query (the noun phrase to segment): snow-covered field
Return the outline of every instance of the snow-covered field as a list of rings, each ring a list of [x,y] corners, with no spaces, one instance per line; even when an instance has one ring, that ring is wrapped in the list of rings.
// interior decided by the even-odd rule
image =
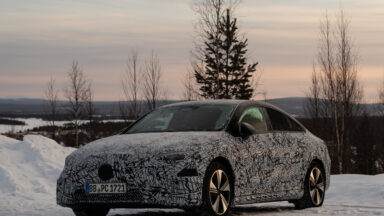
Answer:
[[[25,136],[23,141],[16,140],[0,135],[0,216],[38,216],[42,215],[53,216],[68,216],[73,215],[70,209],[60,207],[56,205],[55,192],[56,180],[64,164],[65,156],[71,153],[75,149],[62,147],[52,140],[41,136],[31,135]],[[243,206],[233,209],[233,215],[384,215],[384,174],[374,176],[354,175],[336,175],[331,177],[331,188],[327,191],[325,202],[323,207],[303,210],[295,210],[292,204],[285,202],[280,202],[259,204]],[[109,216],[150,215],[190,215],[178,209],[163,210],[153,209],[120,209],[109,212]]]
[[[39,118],[8,118],[14,120],[22,121],[26,123],[27,124],[22,126],[14,125],[0,125],[0,134],[2,133],[6,133],[12,131],[16,132],[21,131],[23,131],[37,127],[48,125],[48,122]],[[65,124],[70,122],[68,121],[59,121],[55,122],[55,125],[59,126],[63,126]]]
[[[9,119],[21,121],[25,122],[26,125],[21,126],[15,125],[0,125],[0,134],[5,133],[12,131],[14,132],[23,131],[35,128],[37,127],[49,125],[49,122],[39,118],[7,118]],[[63,126],[64,124],[71,123],[71,121],[56,121],[55,124],[57,126]],[[109,120],[104,120],[101,122],[121,122],[125,120],[120,119],[111,119]],[[80,124],[86,122],[85,119],[84,121],[80,121]]]

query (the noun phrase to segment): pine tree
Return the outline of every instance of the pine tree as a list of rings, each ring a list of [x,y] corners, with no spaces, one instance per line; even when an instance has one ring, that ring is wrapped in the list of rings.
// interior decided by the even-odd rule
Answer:
[[[250,99],[253,94],[253,88],[251,85],[251,78],[256,69],[257,63],[247,65],[246,61],[247,43],[247,39],[243,38],[239,39],[237,20],[230,17],[230,11],[228,8],[227,11],[226,16],[223,16],[220,21],[219,31],[220,35],[208,32],[207,33],[208,37],[205,43],[205,54],[204,59],[205,67],[204,71],[195,70],[195,75],[197,83],[201,85],[200,89],[201,95],[206,98],[223,99]],[[219,61],[215,60],[219,57]]]
[[[216,33],[207,32],[208,38],[206,42],[204,43],[205,47],[204,60],[205,64],[204,71],[194,70],[197,83],[201,85],[200,89],[202,97],[215,99],[219,98],[220,93],[222,90],[222,85],[219,78],[220,77],[220,73],[223,69],[223,65],[221,61],[223,55],[222,54],[220,49],[217,49],[217,47],[220,47],[221,41],[220,37],[222,36],[221,32]],[[216,57],[218,60],[220,61],[216,61]]]

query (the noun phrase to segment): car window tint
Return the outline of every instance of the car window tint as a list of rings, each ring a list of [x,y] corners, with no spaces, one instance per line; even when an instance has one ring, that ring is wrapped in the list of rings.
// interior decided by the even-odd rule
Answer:
[[[160,132],[193,131],[215,131],[222,130],[230,119],[231,118],[231,114],[235,107],[235,105],[182,105],[180,106],[173,106],[160,108],[150,113],[127,130],[126,133]]]
[[[291,119],[287,117],[287,119],[290,125],[290,131],[304,131],[304,129],[297,123]]]
[[[268,129],[266,121],[261,108],[257,107],[253,107],[246,109],[242,114],[238,122],[239,128],[240,129],[242,128],[240,127],[242,122],[245,122],[253,126],[257,132],[258,133],[263,133],[267,131]]]
[[[164,130],[168,128],[170,122],[173,117],[174,113],[162,113],[162,115],[160,115],[155,118],[154,119],[154,128],[158,129],[159,130]]]
[[[198,108],[188,109],[182,109],[175,113],[168,127],[169,130],[179,130],[183,131],[192,130],[196,130],[200,128],[219,128],[224,126],[219,119],[222,115],[222,111],[220,108],[204,107],[199,107],[199,112],[195,112],[191,110]]]
[[[290,131],[291,129],[290,124],[287,117],[283,114],[275,110],[267,108],[267,112],[270,120],[271,122],[272,128],[273,130],[284,131]]]
[[[286,131],[304,131],[304,129],[297,123],[284,114],[278,111],[271,109],[268,108],[267,111],[269,117],[271,122],[272,128],[273,130]]]

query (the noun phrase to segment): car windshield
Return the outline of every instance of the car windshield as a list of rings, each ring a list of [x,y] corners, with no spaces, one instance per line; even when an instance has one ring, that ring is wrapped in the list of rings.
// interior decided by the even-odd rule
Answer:
[[[226,125],[230,118],[235,106],[233,105],[216,105],[185,105],[165,107],[156,110],[150,113],[136,123],[125,132],[128,133],[134,133],[157,132],[166,132],[189,131],[218,131],[223,129]]]

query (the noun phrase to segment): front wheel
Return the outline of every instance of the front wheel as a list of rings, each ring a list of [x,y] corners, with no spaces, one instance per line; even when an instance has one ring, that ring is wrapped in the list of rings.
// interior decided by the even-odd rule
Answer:
[[[304,184],[304,194],[302,198],[298,200],[294,201],[295,207],[298,209],[302,209],[312,207],[318,207],[322,206],[324,200],[325,194],[325,174],[323,170],[318,164],[314,163],[312,163],[309,170],[308,169]]]
[[[76,208],[72,209],[75,215],[78,216],[106,216],[108,213],[110,209],[108,208],[100,208],[94,207],[96,208],[80,208],[82,209]]]
[[[203,198],[204,204],[210,215],[217,216],[223,216],[228,215],[230,208],[232,204],[233,194],[233,182],[232,177],[229,172],[227,168],[221,164],[214,161],[209,167],[206,174],[205,179],[204,177]]]

